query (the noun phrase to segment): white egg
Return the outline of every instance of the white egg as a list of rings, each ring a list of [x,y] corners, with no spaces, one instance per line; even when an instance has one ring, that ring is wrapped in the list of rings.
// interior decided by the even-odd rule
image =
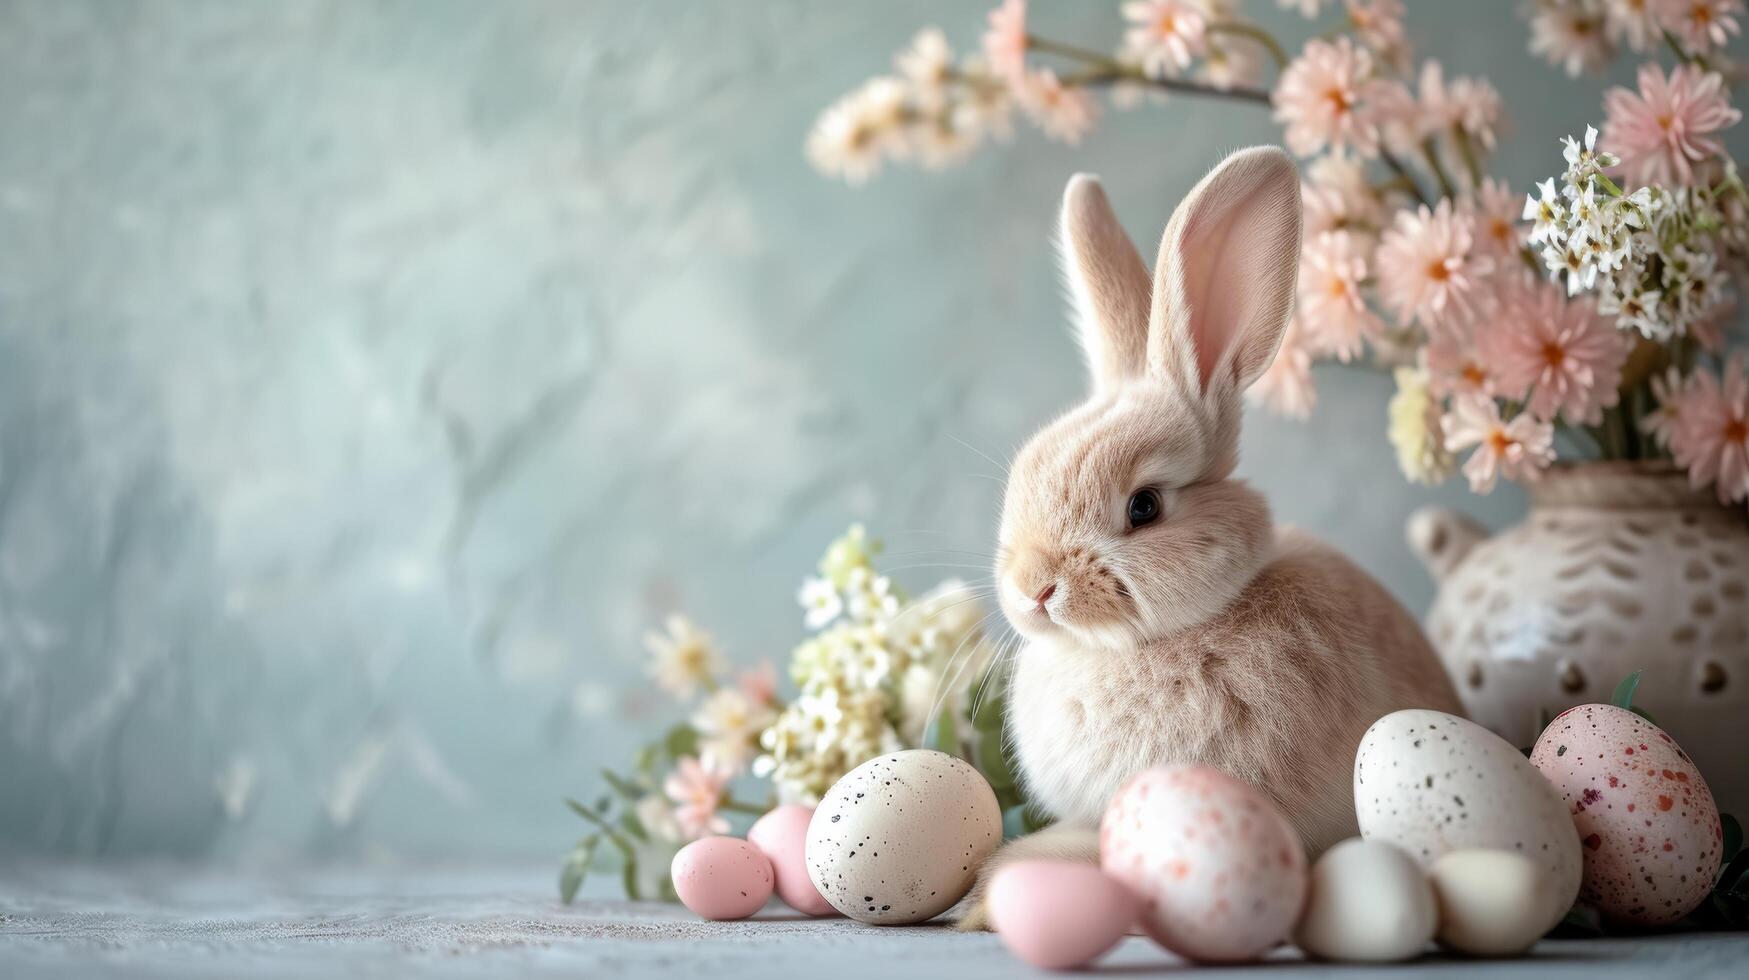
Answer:
[[[831,788],[816,808],[808,828],[805,854],[809,875],[821,895],[845,916],[870,924],[906,924],[927,920],[952,906],[968,892],[982,863],[1002,842],[1002,822],[999,804],[988,782],[968,763],[943,753],[929,750],[906,750],[871,759],[846,774]]]
[[[1363,736],[1356,756],[1354,780],[1357,819],[1363,838],[1396,844],[1425,868],[1452,851],[1475,849],[1505,850],[1525,857],[1547,880],[1534,923],[1539,935],[1558,923],[1570,908],[1579,888],[1582,865],[1579,840],[1568,811],[1553,787],[1517,748],[1473,722],[1430,709],[1411,709],[1391,713],[1378,720]]]
[[[1440,909],[1439,943],[1457,951],[1478,956],[1513,956],[1528,950],[1548,929],[1539,924],[1539,915],[1553,900],[1553,879],[1533,861],[1515,852],[1492,850],[1460,850],[1445,855],[1435,861],[1428,874]]]
[[[1311,868],[1306,906],[1294,934],[1295,942],[1307,953],[1320,959],[1361,962],[1390,962],[1411,959],[1421,954],[1435,933],[1438,917],[1433,891],[1422,868],[1402,850],[1386,842],[1351,838],[1328,849]]]

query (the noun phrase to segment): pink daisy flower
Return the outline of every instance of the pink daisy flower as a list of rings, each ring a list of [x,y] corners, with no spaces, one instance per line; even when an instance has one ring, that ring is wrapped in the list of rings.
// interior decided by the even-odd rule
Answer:
[[[1680,40],[1685,49],[1692,53],[1703,53],[1712,48],[1723,48],[1740,30],[1737,18],[1743,11],[1742,0],[1659,0],[1657,13],[1660,21]]]
[[[1339,154],[1351,149],[1367,157],[1376,155],[1379,143],[1379,127],[1372,101],[1385,83],[1373,77],[1373,60],[1369,52],[1342,36],[1333,42],[1312,40],[1282,73],[1273,94],[1274,118],[1286,126],[1285,139],[1290,149],[1302,156],[1311,156],[1327,148]]]
[[[1475,310],[1482,278],[1492,271],[1493,261],[1476,253],[1473,247],[1473,223],[1469,215],[1455,211],[1447,198],[1431,211],[1424,204],[1415,211],[1400,211],[1391,229],[1384,235],[1376,259],[1381,297],[1403,322],[1416,321],[1432,329],[1470,318]]]
[[[1604,19],[1594,11],[1579,4],[1538,4],[1530,20],[1531,34],[1530,49],[1533,54],[1539,54],[1552,64],[1561,65],[1569,76],[1576,77],[1583,72],[1601,70],[1612,57],[1612,50],[1606,35]]]
[[[1525,236],[1520,217],[1522,200],[1505,183],[1494,178],[1487,178],[1479,189],[1463,203],[1464,210],[1469,214],[1473,223],[1476,253],[1492,257],[1497,263],[1508,264],[1517,260],[1518,253],[1524,244]]]
[[[1024,59],[1027,48],[1027,17],[1026,0],[1005,0],[988,14],[988,29],[982,39],[983,50],[992,72],[1012,84],[1018,82],[1025,73]]]
[[[1600,423],[1604,409],[1617,404],[1621,370],[1630,350],[1629,336],[1598,314],[1590,300],[1568,300],[1555,288],[1539,282],[1511,288],[1484,341],[1484,356],[1496,367],[1497,379],[1496,393],[1515,401],[1526,400],[1526,408],[1538,418],[1553,419],[1559,414],[1570,423],[1593,425]]]
[[[1484,494],[1490,492],[1500,477],[1525,482],[1536,480],[1554,458],[1552,424],[1536,420],[1529,412],[1521,412],[1509,421],[1503,421],[1496,403],[1490,398],[1468,395],[1454,398],[1451,410],[1440,420],[1447,448],[1454,452],[1476,447],[1462,467],[1473,493]]]
[[[1145,72],[1154,77],[1173,76],[1189,67],[1195,58],[1206,50],[1206,19],[1202,8],[1186,0],[1132,0],[1122,5],[1122,16],[1132,24],[1125,33],[1125,47],[1135,55]]]
[[[1316,393],[1311,372],[1311,353],[1307,346],[1300,316],[1296,314],[1290,321],[1277,354],[1270,366],[1247,390],[1247,398],[1262,405],[1273,414],[1301,420],[1308,418],[1316,404]]]
[[[767,659],[761,661],[757,666],[741,671],[737,677],[737,686],[745,697],[755,705],[775,706],[777,702],[777,676],[773,662]]]
[[[1026,73],[1017,89],[1018,102],[1029,117],[1050,137],[1071,144],[1077,144],[1092,127],[1097,117],[1097,105],[1089,94],[1081,89],[1064,86],[1053,70],[1046,68]]]
[[[1361,289],[1368,272],[1367,251],[1347,231],[1323,232],[1307,241],[1302,252],[1298,283],[1300,320],[1308,345],[1315,350],[1329,353],[1346,363],[1363,351],[1365,340],[1382,332],[1383,325],[1367,306]]]
[[[1654,375],[1650,381],[1650,388],[1657,406],[1639,420],[1638,425],[1641,430],[1652,437],[1659,447],[1668,450],[1675,435],[1680,426],[1685,407],[1693,388],[1692,379],[1683,376],[1679,368],[1673,366],[1666,369],[1664,375]]]
[[[1501,110],[1501,101],[1498,91],[1486,80],[1466,76],[1454,79],[1450,85],[1449,96],[1455,121],[1460,130],[1491,152],[1496,146]]]
[[[1385,206],[1368,179],[1364,163],[1352,158],[1325,156],[1317,159],[1306,169],[1306,179],[1302,186],[1303,232],[1308,240],[1321,232],[1342,230],[1366,234],[1370,239],[1382,226],[1386,217]]]
[[[1402,0],[1346,0],[1346,11],[1349,23],[1364,43],[1375,51],[1384,54],[1402,51],[1405,40],[1405,9]]]
[[[1719,154],[1722,144],[1707,136],[1737,123],[1742,114],[1730,105],[1719,74],[1700,71],[1686,64],[1677,66],[1667,78],[1657,64],[1649,63],[1639,68],[1637,93],[1618,86],[1606,92],[1604,102],[1607,118],[1602,134],[1604,147],[1621,158],[1628,181],[1640,184],[1691,183],[1694,164]]]
[[[1611,43],[1623,44],[1637,52],[1643,52],[1661,42],[1661,28],[1655,8],[1660,5],[1661,0],[1606,0],[1605,12],[1605,33]]]
[[[1720,503],[1731,504],[1749,498],[1749,374],[1745,371],[1744,355],[1740,352],[1729,358],[1722,381],[1704,369],[1694,373],[1688,393],[1681,400],[1680,413],[1669,441],[1676,463],[1689,471],[1691,486],[1698,488],[1714,483]]]
[[[1424,348],[1430,390],[1439,397],[1463,394],[1492,397],[1496,387],[1495,373],[1479,353],[1474,328],[1468,325],[1458,325],[1432,335]]]
[[[713,761],[702,763],[696,757],[686,756],[678,760],[676,770],[664,781],[664,793],[677,804],[673,813],[687,839],[694,839],[713,834],[726,834],[731,826],[718,812],[731,773]]]

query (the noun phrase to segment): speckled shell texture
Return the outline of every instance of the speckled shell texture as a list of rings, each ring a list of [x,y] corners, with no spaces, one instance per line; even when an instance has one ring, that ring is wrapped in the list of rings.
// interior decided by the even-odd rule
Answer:
[[[1425,868],[1450,851],[1481,848],[1515,851],[1537,862],[1551,880],[1547,929],[1567,912],[1578,890],[1582,867],[1578,836],[1556,789],[1510,744],[1476,724],[1442,712],[1411,708],[1379,718],[1362,738],[1355,760],[1354,785],[1357,816],[1362,837],[1395,843]]]
[[[1425,625],[1472,719],[1519,746],[1532,744],[1547,719],[1578,704],[1605,701],[1620,679],[1644,667],[1636,701],[1666,725],[1708,776],[1722,810],[1749,810],[1749,770],[1740,755],[1749,736],[1749,526],[1740,507],[1723,509],[1709,491],[1690,491],[1684,475],[1649,464],[1603,463],[1553,469],[1531,489],[1532,508],[1524,521],[1489,538],[1474,524],[1447,512],[1430,511],[1415,515],[1427,532],[1416,544],[1442,581]]]
[[[1252,786],[1207,766],[1181,766],[1146,770],[1126,784],[1105,813],[1100,830],[1101,863],[1106,872],[1129,887],[1144,902],[1140,922],[1154,940],[1175,953],[1204,962],[1234,962],[1253,959],[1287,938],[1301,910],[1307,886],[1307,862],[1297,833],[1271,801]]]
[[[1585,865],[1580,899],[1614,920],[1643,925],[1663,925],[1680,919],[1706,899],[1722,858],[1722,833],[1718,809],[1704,779],[1687,754],[1661,729],[1630,711],[1610,705],[1594,704],[1571,709],[1555,719],[1538,740],[1530,760],[1562,794],[1580,836]]]
[[[870,759],[842,777],[820,801],[809,826],[805,853],[810,877],[822,896],[845,916],[870,924],[904,924],[925,921],[952,906],[970,889],[978,869],[1002,841],[1001,811],[992,788],[975,769],[960,759],[931,750],[907,750]]]

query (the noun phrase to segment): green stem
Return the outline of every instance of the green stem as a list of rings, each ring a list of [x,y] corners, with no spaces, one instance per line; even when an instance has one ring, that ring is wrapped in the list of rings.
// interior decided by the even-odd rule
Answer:
[[[1418,183],[1404,165],[1387,149],[1381,146],[1379,152],[1381,160],[1393,171],[1397,178],[1420,204],[1426,205],[1430,203],[1420,188]]]
[[[752,802],[738,800],[731,796],[725,796],[718,804],[719,810],[756,815],[763,815],[772,808],[767,805],[757,804]]]
[[[565,802],[567,806],[584,819],[598,827],[603,833],[623,854],[630,855],[633,849],[631,843],[614,827],[602,817],[575,800],[567,798]]]
[[[1469,176],[1472,189],[1480,190],[1483,180],[1481,167],[1474,147],[1467,132],[1460,126],[1453,125],[1452,135]]]
[[[1290,60],[1286,52],[1273,36],[1255,25],[1235,22],[1219,22],[1208,25],[1206,29],[1209,34],[1226,34],[1248,38],[1258,43],[1269,51],[1275,62],[1278,70],[1284,68]]]
[[[1660,30],[1666,44],[1678,60],[1694,65],[1703,69],[1707,69],[1708,65],[1705,59],[1699,55],[1689,53],[1669,30]]]
[[[1437,147],[1434,138],[1430,136],[1423,141],[1421,145],[1422,153],[1437,181],[1444,197],[1455,198],[1456,194],[1454,187],[1438,158]]]

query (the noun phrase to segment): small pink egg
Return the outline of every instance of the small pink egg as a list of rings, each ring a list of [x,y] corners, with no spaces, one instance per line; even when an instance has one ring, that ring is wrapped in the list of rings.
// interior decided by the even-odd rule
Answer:
[[[797,911],[813,916],[836,915],[836,909],[821,895],[811,879],[805,860],[805,845],[813,808],[790,803],[770,811],[753,824],[746,839],[768,857],[775,874],[777,895],[787,904]]]
[[[1000,938],[1015,955],[1030,965],[1045,969],[1075,969],[1089,964],[1117,944],[1136,921],[1140,903],[1127,888],[1091,864],[1039,860],[1015,862],[1000,869],[991,882],[988,898],[989,917]]]
[[[1286,940],[1300,913],[1307,888],[1307,864],[1299,837],[1274,803],[1259,790],[1220,771],[1202,765],[1150,769],[1135,776],[1114,798],[1102,820],[1100,849],[1103,870],[1128,886],[1145,905],[1139,921],[1153,939],[1175,953],[1202,962],[1235,962],[1253,959]]]
[[[703,838],[684,847],[675,855],[671,867],[671,874],[676,893],[686,907],[703,918],[717,920],[743,919],[757,912],[769,898],[773,889],[773,870],[770,860],[753,845],[741,839],[720,836]]]

